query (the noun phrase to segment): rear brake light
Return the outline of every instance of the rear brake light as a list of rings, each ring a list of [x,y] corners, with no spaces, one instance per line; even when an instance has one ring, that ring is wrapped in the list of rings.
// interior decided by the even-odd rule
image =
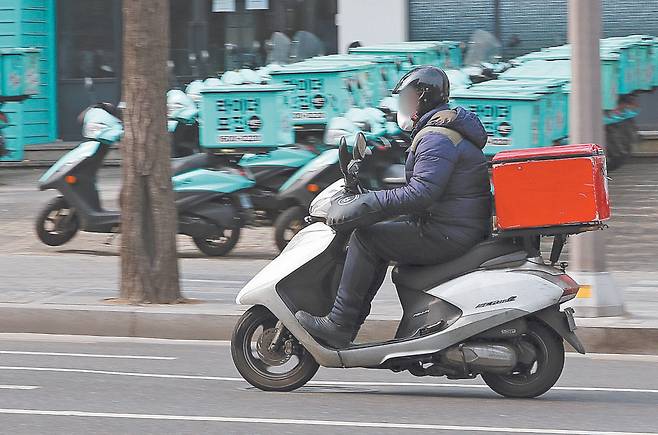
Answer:
[[[559,301],[560,303],[565,302],[574,298],[577,294],[580,288],[580,285],[574,281],[571,277],[565,274],[563,274],[558,276],[561,286],[563,290],[563,293]]]

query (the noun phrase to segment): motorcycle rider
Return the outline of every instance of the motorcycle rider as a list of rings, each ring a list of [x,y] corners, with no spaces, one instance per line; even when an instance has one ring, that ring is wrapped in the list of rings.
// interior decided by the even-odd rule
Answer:
[[[395,189],[374,191],[335,200],[327,217],[327,224],[340,231],[356,229],[351,236],[341,280],[333,307],[326,316],[315,316],[300,310],[295,316],[310,334],[335,348],[346,347],[356,336],[360,327],[369,313],[372,300],[383,281],[390,261],[411,265],[425,265],[438,264],[462,255],[489,235],[491,228],[491,198],[487,162],[482,150],[487,142],[487,134],[481,122],[475,114],[463,108],[450,109],[448,105],[450,85],[446,73],[437,67],[421,66],[410,71],[401,78],[393,91],[399,98],[398,124],[404,131],[411,131],[413,141],[409,149],[406,164],[406,185]],[[402,216],[397,219],[379,222],[392,216]]]

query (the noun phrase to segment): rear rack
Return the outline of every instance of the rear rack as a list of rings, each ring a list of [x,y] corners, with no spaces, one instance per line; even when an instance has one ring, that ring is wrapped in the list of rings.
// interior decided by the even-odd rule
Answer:
[[[511,230],[505,230],[494,232],[493,235],[502,238],[513,238],[518,243],[522,245],[530,257],[537,257],[541,255],[540,244],[541,237],[553,237],[553,242],[551,250],[550,259],[551,266],[557,265],[568,236],[578,234],[584,232],[604,229],[608,226],[601,221],[596,223],[565,225],[549,227],[527,228]]]

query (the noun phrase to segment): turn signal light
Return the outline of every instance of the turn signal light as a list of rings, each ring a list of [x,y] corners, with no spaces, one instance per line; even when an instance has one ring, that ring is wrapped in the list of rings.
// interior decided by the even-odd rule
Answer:
[[[72,175],[66,175],[64,179],[66,183],[71,184],[75,184],[77,181],[77,177]]]
[[[320,191],[320,186],[312,183],[307,185],[307,190],[312,193],[316,193]]]

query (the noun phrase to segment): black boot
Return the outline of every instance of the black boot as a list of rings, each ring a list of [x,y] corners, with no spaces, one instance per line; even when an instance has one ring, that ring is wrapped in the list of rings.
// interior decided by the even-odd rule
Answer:
[[[298,311],[295,316],[306,331],[314,337],[321,340],[330,346],[337,349],[347,347],[351,341],[352,333],[354,328],[350,326],[345,327],[338,324],[331,320],[329,316],[314,316],[304,311]]]
[[[346,260],[336,298],[332,309],[327,316],[315,316],[303,311],[297,311],[296,317],[304,328],[313,336],[322,340],[334,348],[346,347],[358,331],[360,324],[363,304],[366,299],[371,300],[383,279],[375,278],[376,274],[381,271],[384,261],[374,256],[365,246],[359,237],[360,231],[356,230],[351,236]],[[374,281],[378,283],[377,288],[372,289]]]
[[[388,262],[383,262],[377,266],[374,277],[365,299],[362,304],[361,312],[355,325],[350,342],[354,342],[356,339],[360,329],[370,312],[372,302],[378,290],[381,286],[385,278],[388,267]]]

